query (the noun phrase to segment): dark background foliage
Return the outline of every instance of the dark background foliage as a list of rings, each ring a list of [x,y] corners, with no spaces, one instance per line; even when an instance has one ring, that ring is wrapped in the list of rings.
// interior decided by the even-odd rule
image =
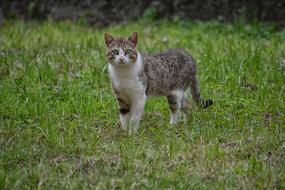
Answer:
[[[67,19],[74,20],[78,20],[82,18],[92,25],[97,25],[104,26],[112,23],[116,23],[136,19],[141,17],[145,17],[153,19],[159,19],[163,18],[174,19],[180,18],[185,19],[189,19],[210,20],[217,19],[221,21],[232,21],[239,17],[249,21],[259,21],[272,22],[282,26],[285,26],[285,1],[279,0],[205,0],[147,0],[113,0],[109,1],[103,0],[80,0],[82,1],[70,0],[2,0],[1,6],[4,18],[17,18],[43,20],[50,17],[56,20],[62,20]]]

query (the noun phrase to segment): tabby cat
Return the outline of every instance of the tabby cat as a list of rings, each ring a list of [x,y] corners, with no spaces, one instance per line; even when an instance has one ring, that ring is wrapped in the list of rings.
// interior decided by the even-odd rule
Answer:
[[[189,53],[182,49],[170,49],[160,54],[152,55],[139,53],[136,47],[138,40],[138,35],[135,31],[129,38],[115,38],[109,34],[105,33],[106,54],[109,66],[108,69],[111,81],[111,85],[116,97],[119,109],[120,123],[123,128],[128,128],[136,131],[139,127],[139,125],[144,108],[145,103],[148,97],[153,96],[166,96],[168,101],[171,113],[170,124],[176,124],[180,110],[189,108],[191,106],[190,102],[186,99],[185,91],[190,87],[192,97],[196,103],[204,109],[214,103],[211,99],[207,100],[202,99],[200,93],[196,76],[196,65],[194,60]]]

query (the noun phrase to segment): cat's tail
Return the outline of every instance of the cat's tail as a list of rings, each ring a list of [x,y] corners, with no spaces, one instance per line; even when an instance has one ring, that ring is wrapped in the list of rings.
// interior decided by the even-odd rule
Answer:
[[[191,79],[190,88],[192,97],[196,104],[197,104],[202,108],[206,108],[213,104],[213,100],[212,99],[208,99],[206,100],[202,98],[200,94],[198,82],[196,78],[197,77],[193,77],[192,81]]]

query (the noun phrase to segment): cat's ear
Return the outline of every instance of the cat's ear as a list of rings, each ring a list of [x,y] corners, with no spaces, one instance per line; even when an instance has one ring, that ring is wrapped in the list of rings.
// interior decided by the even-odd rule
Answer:
[[[107,47],[115,40],[114,37],[107,33],[104,34],[105,42],[105,43]]]
[[[128,39],[135,45],[137,45],[138,35],[137,31],[136,33],[135,31]]]

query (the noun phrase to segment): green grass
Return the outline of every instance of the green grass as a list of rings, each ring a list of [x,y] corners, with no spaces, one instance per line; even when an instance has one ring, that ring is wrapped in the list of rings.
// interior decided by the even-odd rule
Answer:
[[[9,21],[0,30],[0,189],[285,189],[285,66],[279,63],[285,58],[285,31],[275,31],[274,27],[258,24],[221,24],[214,22],[171,22],[161,21],[160,23],[140,21],[125,25],[112,26],[102,29],[94,28],[68,22],[56,23],[49,21],[42,23],[26,23]],[[129,36],[134,30],[139,32],[138,49],[142,52],[154,53],[173,47],[182,47],[188,50],[197,60],[199,70],[198,75],[202,93],[205,98],[212,98],[216,103],[209,108],[202,110],[196,108],[176,126],[170,126],[168,106],[164,98],[156,98],[148,101],[138,134],[129,135],[117,127],[118,121],[118,113],[115,100],[109,84],[103,37],[105,31],[115,35]]]

